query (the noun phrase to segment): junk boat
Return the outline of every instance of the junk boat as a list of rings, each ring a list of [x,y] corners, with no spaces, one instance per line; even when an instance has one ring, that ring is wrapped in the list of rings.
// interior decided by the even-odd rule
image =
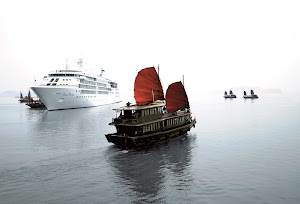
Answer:
[[[23,95],[20,91],[20,95],[19,102],[22,103],[29,103],[34,100],[33,99],[31,96],[30,89],[28,92],[28,96],[23,97]]]
[[[224,94],[224,98],[236,98],[236,97],[235,93],[234,95],[231,89],[228,95],[226,90]]]
[[[113,118],[113,121],[108,125],[115,125],[117,132],[115,133],[105,135],[108,141],[122,147],[130,148],[148,146],[185,134],[193,127],[195,127],[196,119],[192,119],[189,103],[183,84],[179,82],[172,83],[168,88],[166,94],[166,100],[165,98],[159,77],[154,67],[150,67],[141,70],[138,74],[135,80],[134,93],[136,104],[132,105],[128,102],[126,106],[114,109],[119,117]]]
[[[251,95],[247,95],[245,90],[244,92],[244,96],[242,96],[246,99],[257,99],[258,97],[259,96],[255,95],[253,90],[251,90]]]

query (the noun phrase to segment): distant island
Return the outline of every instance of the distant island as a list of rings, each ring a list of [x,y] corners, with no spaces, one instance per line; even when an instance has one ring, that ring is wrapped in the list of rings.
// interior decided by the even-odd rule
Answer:
[[[7,90],[9,91],[5,91],[1,93],[0,92],[0,97],[19,97],[20,96],[20,92],[11,90]],[[26,92],[22,92],[23,96],[25,93]]]
[[[15,97],[19,98],[20,97],[20,91],[8,90],[0,93],[0,97],[12,97],[16,98]],[[26,96],[28,95],[28,91],[21,91],[21,93],[24,95],[22,96]],[[36,96],[31,90],[31,95],[32,97],[36,97]]]
[[[239,87],[234,87],[231,89],[237,92],[240,92],[254,90],[254,91],[259,93],[262,94],[281,94],[283,93],[281,89],[277,88],[264,88],[258,87],[246,86],[243,86]]]

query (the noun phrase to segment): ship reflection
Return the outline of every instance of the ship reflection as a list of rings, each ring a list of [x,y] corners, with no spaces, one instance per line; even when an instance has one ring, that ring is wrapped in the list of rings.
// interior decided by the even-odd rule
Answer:
[[[191,152],[193,148],[195,139],[194,135],[188,134],[189,135],[177,138],[170,141],[145,150],[121,150],[114,146],[110,146],[105,153],[106,155],[107,161],[113,170],[114,177],[116,177],[118,182],[122,187],[122,193],[131,198],[133,203],[147,203],[151,202],[160,203],[166,201],[164,195],[166,195],[166,191],[170,191],[171,195],[176,190],[182,190],[183,188],[186,190],[191,187],[192,175],[190,174]]]
[[[28,109],[26,112],[28,123],[28,135],[30,135],[30,141],[33,149],[63,150],[70,149],[79,149],[88,148],[98,143],[99,144],[102,135],[112,132],[114,128],[108,125],[114,115],[111,109],[118,105],[112,104],[114,105],[109,105],[90,108],[73,109],[54,111],[40,110]]]

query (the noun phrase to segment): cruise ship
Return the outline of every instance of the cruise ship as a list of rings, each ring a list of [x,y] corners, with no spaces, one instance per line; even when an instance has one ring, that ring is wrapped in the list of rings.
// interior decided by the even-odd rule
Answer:
[[[95,74],[83,69],[83,61],[81,58],[78,63],[80,69],[68,69],[68,65],[66,65],[66,68],[62,70],[58,70],[48,73],[48,75],[43,77],[42,83],[37,86],[30,87],[34,92],[40,99],[49,111],[58,110],[80,108],[91,107],[114,103],[120,102],[119,92],[117,83],[107,78],[103,77],[103,69],[100,74]]]

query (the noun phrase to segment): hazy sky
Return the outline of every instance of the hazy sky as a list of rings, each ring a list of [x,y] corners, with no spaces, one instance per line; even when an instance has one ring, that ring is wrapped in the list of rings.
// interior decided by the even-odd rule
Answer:
[[[266,88],[275,88],[300,90],[300,1],[265,1],[261,0],[244,1],[240,0],[234,1],[229,0],[215,1],[144,1],[140,0],[136,1],[87,1],[52,1],[25,1],[1,0],[0,5],[0,65],[1,71],[0,92],[7,90],[26,90],[29,86],[33,85],[34,77],[40,78],[49,71],[65,67],[66,58],[73,64],[82,55],[87,65],[100,72],[101,67],[106,70],[106,75],[120,84],[121,91],[133,93],[133,85],[137,72],[143,68],[159,64],[162,83],[165,90],[170,83],[180,80],[184,74],[187,93],[195,95],[205,90],[224,89],[241,86],[256,86]]]

